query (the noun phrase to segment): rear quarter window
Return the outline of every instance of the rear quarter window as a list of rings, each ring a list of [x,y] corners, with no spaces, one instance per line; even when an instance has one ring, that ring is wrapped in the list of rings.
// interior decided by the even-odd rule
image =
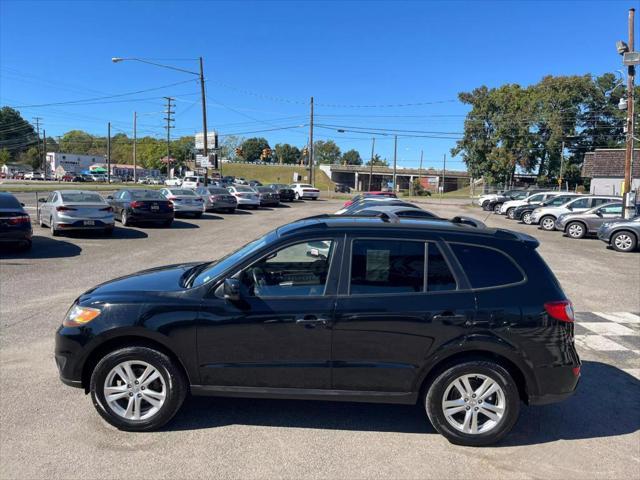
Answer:
[[[453,243],[449,245],[459,261],[467,276],[472,288],[487,288],[496,287],[519,283],[525,280],[524,273],[508,255],[496,249],[475,245]]]

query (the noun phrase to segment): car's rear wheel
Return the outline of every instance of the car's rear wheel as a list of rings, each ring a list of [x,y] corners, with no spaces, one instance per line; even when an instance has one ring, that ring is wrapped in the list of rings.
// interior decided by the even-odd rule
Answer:
[[[570,238],[576,239],[580,239],[584,237],[586,233],[586,229],[584,225],[580,222],[570,222],[566,227],[565,231]]]
[[[100,415],[110,424],[122,430],[131,431],[148,431],[158,429],[171,420],[180,407],[187,393],[187,383],[181,370],[168,356],[161,352],[147,347],[127,347],[112,352],[102,358],[91,374],[90,389],[93,404]]]
[[[129,221],[128,215],[126,210],[122,210],[121,215],[121,224],[124,226],[130,226],[131,224],[130,219]]]
[[[633,233],[626,231],[621,231],[615,233],[611,238],[611,244],[616,251],[623,252],[630,252],[636,249],[638,243],[638,239]]]
[[[522,221],[524,224],[531,225],[532,223],[531,212],[525,212],[522,216]]]
[[[194,214],[194,218],[201,218],[203,214],[203,212],[197,212]]]
[[[497,442],[510,432],[519,417],[520,401],[517,385],[507,370],[497,363],[479,360],[461,363],[448,368],[437,377],[431,385],[426,395],[425,404],[428,417],[435,429],[453,443],[462,445],[475,446],[489,445]]]
[[[50,227],[50,231],[52,236],[55,237],[60,235],[60,231],[55,227],[55,223],[52,217],[49,221]]]
[[[553,231],[555,228],[555,218],[551,216],[545,216],[540,219],[540,227],[544,230],[549,231]]]
[[[500,214],[500,211],[502,207],[502,203],[495,203],[493,207],[493,212],[496,214]]]
[[[508,208],[506,214],[508,218],[513,220],[515,217],[515,207],[510,207],[512,208]]]
[[[295,200],[300,200],[300,196],[298,192],[296,192],[295,195]]]
[[[487,199],[487,201],[484,201],[481,206],[484,211],[488,210],[489,204],[490,203]]]

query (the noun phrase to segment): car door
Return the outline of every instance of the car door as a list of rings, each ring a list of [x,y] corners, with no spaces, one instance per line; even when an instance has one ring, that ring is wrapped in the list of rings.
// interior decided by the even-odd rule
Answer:
[[[600,208],[586,219],[588,227],[589,232],[596,232],[602,224],[613,219],[622,217],[622,204],[615,204],[613,205],[605,205]]]
[[[333,388],[343,390],[401,392],[413,392],[430,352],[457,336],[468,322],[473,321],[475,313],[475,301],[473,295],[455,273],[438,241],[426,241],[422,239],[359,237],[349,237],[344,260],[336,308],[332,347],[333,375]]]
[[[566,205],[567,209],[573,212],[581,212],[587,210],[593,206],[591,197],[583,197],[575,200]]]
[[[336,270],[339,266],[341,241],[330,236],[322,236],[310,240],[296,241],[276,248],[240,269],[232,276],[240,281],[240,300],[232,301],[221,298],[219,291],[204,300],[198,328],[198,351],[201,380],[204,385],[241,387],[246,388],[284,388],[329,389],[331,384],[331,332],[335,304]]]

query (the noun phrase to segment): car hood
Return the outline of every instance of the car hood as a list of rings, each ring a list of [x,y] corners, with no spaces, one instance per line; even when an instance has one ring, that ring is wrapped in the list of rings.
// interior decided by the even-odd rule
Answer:
[[[99,285],[88,291],[83,295],[97,295],[118,293],[127,294],[138,292],[157,292],[162,291],[171,292],[187,290],[180,282],[182,276],[187,270],[201,262],[195,262],[186,264],[177,264],[154,268],[142,271],[125,276],[117,278]]]

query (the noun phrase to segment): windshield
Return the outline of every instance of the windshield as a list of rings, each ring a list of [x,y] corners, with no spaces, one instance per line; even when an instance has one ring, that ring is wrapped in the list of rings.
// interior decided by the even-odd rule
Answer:
[[[562,195],[560,196],[554,197],[545,201],[542,205],[547,206],[558,206],[562,205],[575,198],[577,197],[575,196],[566,196]]]
[[[264,236],[249,243],[237,250],[215,262],[211,263],[208,267],[196,276],[191,285],[193,287],[202,285],[217,277],[242,259],[252,254],[277,238],[276,232],[272,231]]]
[[[130,193],[132,198],[136,200],[167,200],[159,191],[147,190],[131,190]]]
[[[174,195],[194,196],[196,195],[194,191],[186,189],[173,189],[168,191]]]
[[[106,203],[100,195],[93,193],[79,192],[74,193],[63,193],[61,194],[63,202],[86,203]]]
[[[235,186],[236,191],[241,192],[249,192],[251,193],[255,192],[253,188],[244,186]]]

